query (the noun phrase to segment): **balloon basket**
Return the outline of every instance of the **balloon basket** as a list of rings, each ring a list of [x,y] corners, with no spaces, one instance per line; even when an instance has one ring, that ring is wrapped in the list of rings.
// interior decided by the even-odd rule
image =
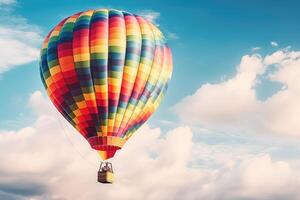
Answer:
[[[101,162],[100,167],[98,173],[98,182],[102,183],[106,183],[110,184],[113,183],[114,179],[113,168],[112,169],[112,164],[107,162]]]

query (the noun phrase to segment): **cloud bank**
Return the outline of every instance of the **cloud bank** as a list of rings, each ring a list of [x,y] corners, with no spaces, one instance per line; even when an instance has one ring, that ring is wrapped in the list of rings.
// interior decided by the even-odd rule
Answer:
[[[269,154],[254,154],[241,149],[232,148],[230,153],[226,152],[222,146],[205,144],[193,139],[194,132],[188,127],[177,127],[164,134],[160,129],[144,125],[116,156],[114,162],[114,166],[116,181],[114,185],[103,185],[96,182],[96,173],[98,169],[99,158],[80,135],[61,118],[61,126],[58,121],[58,115],[47,99],[44,98],[41,92],[37,91],[30,96],[29,104],[38,116],[36,121],[33,125],[14,131],[0,130],[0,199],[11,199],[16,200],[33,199],[37,200],[42,199],[60,200],[79,199],[144,199],[148,200],[157,199],[208,199],[212,200],[225,199],[299,199],[300,174],[298,170],[299,164],[291,162],[273,160]],[[216,163],[216,167],[208,168],[199,166],[194,163],[205,162],[206,158]]]
[[[14,0],[0,0],[0,5],[9,5],[14,4],[17,2]]]
[[[138,12],[138,15],[142,16],[146,19],[155,24],[159,26],[158,22],[157,21],[161,14],[159,12],[151,10],[142,10]]]
[[[17,30],[19,29],[5,27],[0,25],[0,74],[13,68],[19,65],[25,64],[33,61],[38,59],[39,51],[35,44],[32,44],[32,41],[36,40],[40,40],[40,35],[36,33],[29,30]]]
[[[239,65],[237,66],[236,73],[232,78],[215,84],[207,83],[201,86],[193,95],[186,97],[173,107],[174,111],[184,123],[198,125],[215,130],[221,130],[224,132],[232,132],[263,133],[290,136],[300,136],[300,127],[299,123],[300,109],[300,78],[300,52],[287,49],[282,49],[264,57],[258,54],[248,55],[243,56]],[[266,99],[262,100],[257,97],[257,88],[260,84],[264,84],[263,79],[272,82],[276,82],[281,84],[282,88]]]
[[[39,49],[42,38],[38,27],[27,23],[26,19],[21,17],[16,17],[10,10],[1,10],[0,18],[0,74],[10,70],[17,66],[19,66],[33,61],[38,59],[39,53]],[[4,5],[9,6],[17,2],[10,0],[2,0],[0,3]]]
[[[276,41],[272,41],[270,42],[271,46],[276,47],[278,46],[278,43]]]

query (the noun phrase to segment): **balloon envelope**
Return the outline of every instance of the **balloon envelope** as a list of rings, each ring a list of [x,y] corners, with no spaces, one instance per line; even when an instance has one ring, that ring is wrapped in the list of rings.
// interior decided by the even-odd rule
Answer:
[[[130,137],[152,114],[157,108],[163,97],[172,74],[172,61],[171,52],[160,30],[154,25],[142,17],[127,12],[110,9],[100,9],[98,10],[90,10],[75,14],[61,21],[45,38],[41,52],[40,69],[42,81],[52,102],[65,119],[85,137],[93,149],[98,150],[103,160],[113,157],[116,151],[121,148]]]

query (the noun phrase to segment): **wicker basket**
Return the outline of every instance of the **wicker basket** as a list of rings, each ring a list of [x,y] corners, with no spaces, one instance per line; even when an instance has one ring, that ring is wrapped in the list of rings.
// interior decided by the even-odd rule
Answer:
[[[98,174],[98,182],[103,183],[113,183],[114,179],[113,173],[108,171],[104,172],[99,171]]]

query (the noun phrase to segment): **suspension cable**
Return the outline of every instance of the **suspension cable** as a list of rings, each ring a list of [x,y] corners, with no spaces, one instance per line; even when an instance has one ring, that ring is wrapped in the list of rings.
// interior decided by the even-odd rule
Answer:
[[[65,128],[60,118],[61,116],[60,117],[56,111],[54,111],[58,118],[59,123],[62,129],[62,131],[65,136],[65,137],[74,149],[79,156],[88,163],[93,166],[97,166],[98,168],[98,163],[96,164],[87,159],[85,156],[87,153],[86,151],[85,155],[82,154],[76,147],[76,146],[71,140],[67,133],[69,132],[65,129]]]

